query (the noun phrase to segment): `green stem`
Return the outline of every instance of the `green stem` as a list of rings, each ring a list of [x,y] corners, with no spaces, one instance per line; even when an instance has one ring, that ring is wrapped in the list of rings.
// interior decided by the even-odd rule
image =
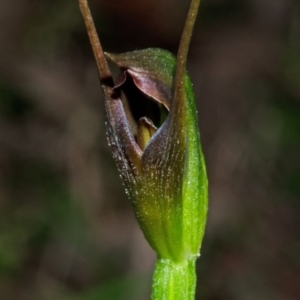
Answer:
[[[156,263],[153,279],[152,292],[152,300],[193,300],[195,295],[196,281],[195,267],[195,263],[196,259],[190,260],[188,261],[176,262],[166,259],[158,259]]]

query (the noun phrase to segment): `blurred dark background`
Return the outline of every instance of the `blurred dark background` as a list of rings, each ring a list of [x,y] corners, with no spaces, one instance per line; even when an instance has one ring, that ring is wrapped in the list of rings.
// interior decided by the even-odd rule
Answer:
[[[107,145],[105,133],[103,100],[95,64],[77,1],[59,0],[1,0],[0,5],[0,299],[7,300],[139,300],[150,299],[151,278],[155,256],[140,232]],[[210,205],[206,234],[197,267],[198,281],[196,299],[217,300],[300,300],[300,43],[300,2],[291,0],[203,0],[193,38],[189,57],[188,70],[194,84],[197,102],[202,143],[207,163],[210,187]],[[122,52],[151,47],[164,48],[176,53],[189,1],[177,0],[91,0],[90,4],[105,51]]]

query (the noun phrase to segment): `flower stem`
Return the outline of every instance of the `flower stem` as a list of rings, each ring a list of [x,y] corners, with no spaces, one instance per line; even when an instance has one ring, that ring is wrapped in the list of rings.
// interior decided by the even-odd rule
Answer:
[[[195,259],[179,262],[174,262],[170,260],[166,259],[158,259],[156,263],[153,279],[152,292],[152,300],[193,300],[195,295],[196,282],[195,265]]]

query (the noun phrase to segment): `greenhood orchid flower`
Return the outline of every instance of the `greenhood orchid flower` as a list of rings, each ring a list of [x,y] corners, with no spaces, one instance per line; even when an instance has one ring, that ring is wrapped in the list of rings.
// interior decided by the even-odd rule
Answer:
[[[170,52],[159,49],[149,49],[120,54],[104,54],[95,29],[86,0],[79,0],[81,9],[94,52],[105,97],[105,106],[107,117],[107,138],[127,193],[132,203],[136,217],[145,237],[158,256],[156,271],[158,280],[154,279],[154,288],[153,299],[170,299],[158,295],[170,295],[170,292],[164,292],[162,287],[168,280],[181,282],[183,291],[186,284],[184,277],[185,269],[189,269],[193,283],[188,297],[182,291],[177,293],[176,299],[193,299],[195,279],[194,272],[194,262],[198,256],[204,232],[207,210],[207,179],[205,165],[200,143],[196,110],[191,81],[185,71],[186,58],[188,46],[199,3],[198,0],[192,2],[185,30],[182,39],[177,60]],[[120,67],[120,75],[114,81],[106,59]]]
[[[106,54],[108,58],[119,66],[122,72],[113,88],[116,98],[106,100],[111,116],[108,120],[109,133],[108,138],[116,161],[129,196],[133,204],[136,216],[147,240],[160,257],[167,258],[177,261],[183,260],[190,256],[198,255],[200,242],[204,231],[204,225],[201,221],[206,215],[206,176],[203,158],[200,147],[195,106],[191,82],[186,74],[185,79],[186,98],[180,100],[180,110],[175,110],[176,106],[172,105],[172,87],[176,63],[175,57],[169,52],[159,49],[147,49],[118,55]],[[130,97],[138,97],[132,99],[132,104]]]

